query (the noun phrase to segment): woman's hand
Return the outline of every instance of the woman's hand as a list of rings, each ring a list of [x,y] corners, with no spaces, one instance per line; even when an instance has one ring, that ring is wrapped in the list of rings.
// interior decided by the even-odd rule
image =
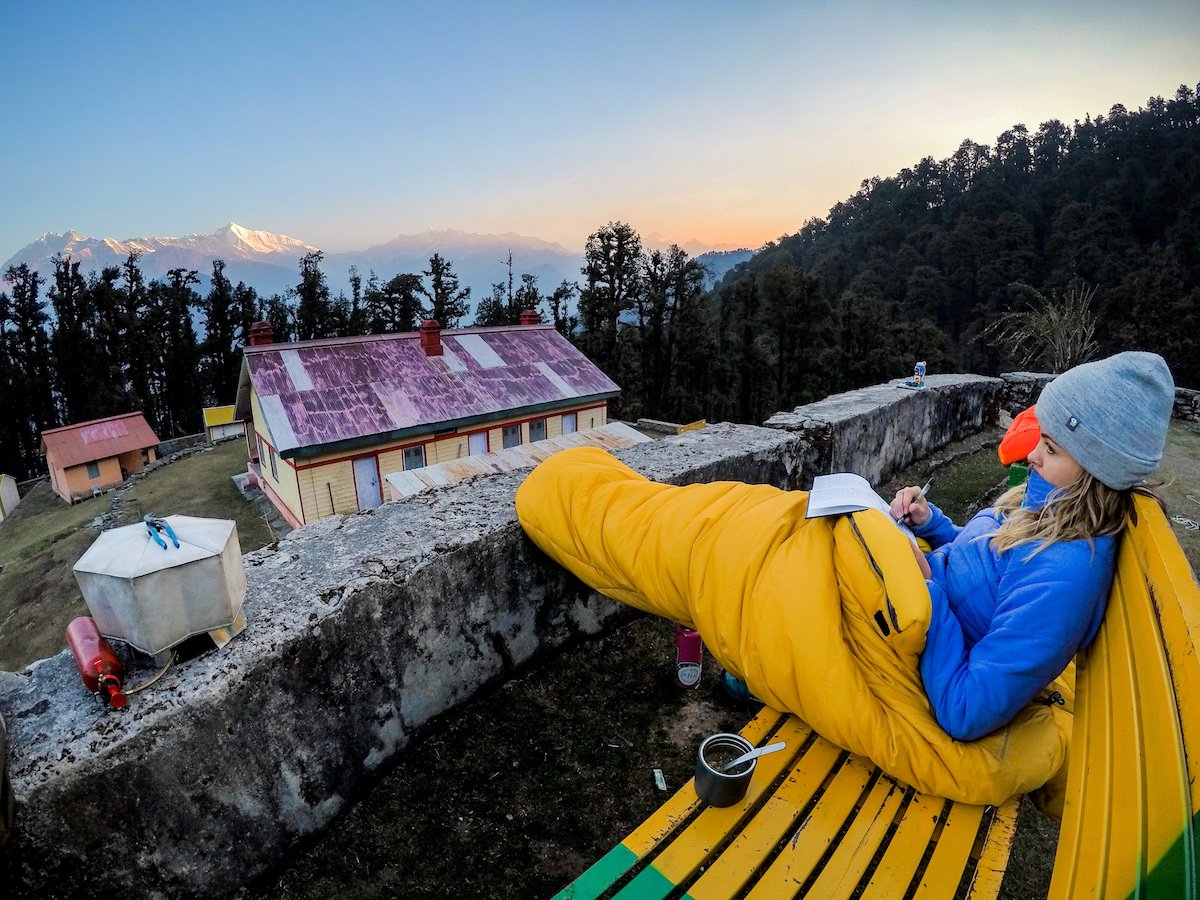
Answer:
[[[891,514],[894,519],[904,519],[908,524],[919,527],[924,525],[929,521],[931,514],[927,501],[924,497],[920,496],[921,488],[917,486],[909,486],[898,491],[890,505]]]

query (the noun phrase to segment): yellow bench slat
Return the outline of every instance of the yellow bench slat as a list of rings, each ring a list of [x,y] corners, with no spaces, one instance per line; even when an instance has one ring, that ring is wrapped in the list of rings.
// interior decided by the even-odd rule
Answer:
[[[1086,888],[1123,897],[1138,891],[1152,867],[1192,828],[1188,762],[1184,752],[1172,675],[1144,569],[1146,529],[1130,529],[1120,548],[1114,585],[1103,625],[1095,641],[1079,655],[1080,705],[1077,709],[1071,752],[1077,758],[1069,771],[1067,799],[1050,893],[1050,897],[1075,897]],[[1153,519],[1149,513],[1138,517],[1143,526]]]
[[[842,752],[828,741],[818,738],[793,766],[789,776],[731,844],[688,891],[689,896],[697,899],[729,897],[743,888],[749,877],[778,843],[795,821],[797,814],[826,780],[837,764]]]
[[[751,898],[774,898],[793,895],[809,876],[838,833],[849,814],[858,801],[871,777],[871,769],[848,758],[837,772],[817,804],[796,828],[786,844],[785,849],[774,861],[747,896]]]
[[[909,886],[913,878],[945,805],[946,800],[915,793],[885,852],[862,895],[861,900],[891,900],[897,895],[897,885]]]
[[[1012,798],[997,808],[991,823],[972,879],[969,895],[973,900],[994,900],[998,897],[1015,835],[1019,803],[1019,798]]]
[[[956,803],[951,806],[940,834],[937,839],[932,857],[922,877],[920,887],[914,896],[920,900],[952,900],[962,877],[966,861],[974,844],[982,817],[987,807]]]
[[[905,789],[886,777],[881,777],[875,783],[831,857],[825,862],[820,875],[804,896],[810,900],[842,898],[849,897],[863,875],[885,837],[904,798]]]
[[[1141,797],[1146,806],[1143,860],[1145,869],[1135,874],[1142,878],[1190,826],[1191,805],[1188,801],[1189,769],[1180,732],[1180,717],[1165,648],[1145,580],[1130,577],[1121,579],[1120,598],[1125,604],[1128,628],[1128,651],[1134,677],[1131,709],[1136,723],[1138,772],[1143,782]],[[1114,832],[1123,842],[1131,839],[1125,828],[1118,825]]]
[[[784,752],[760,757],[746,795],[740,803],[725,808],[707,807],[672,840],[653,861],[654,869],[673,884],[679,884],[688,879],[730,833],[741,826],[747,814],[770,788],[773,781],[784,771],[790,756]],[[811,729],[795,717],[789,717],[776,735],[795,746],[811,733]],[[695,797],[694,780],[683,789]],[[636,879],[629,887],[635,889],[628,896],[636,896]]]
[[[1156,504],[1147,498],[1137,498],[1139,523],[1133,533],[1136,537],[1135,545],[1151,587],[1151,596],[1170,666],[1178,710],[1185,712],[1180,719],[1184,745],[1187,749],[1189,783],[1199,787],[1191,793],[1191,811],[1194,817],[1200,813],[1200,591],[1187,560],[1166,518]]]

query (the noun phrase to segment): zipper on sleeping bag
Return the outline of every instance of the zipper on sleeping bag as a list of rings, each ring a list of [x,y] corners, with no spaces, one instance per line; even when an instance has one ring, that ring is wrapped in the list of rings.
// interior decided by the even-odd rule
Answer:
[[[886,582],[882,572],[861,532],[853,515],[849,516],[852,528],[881,584],[884,591],[888,617],[885,617],[882,610],[875,611],[873,618],[882,636],[889,637],[892,631],[901,632],[896,613],[887,591]]]

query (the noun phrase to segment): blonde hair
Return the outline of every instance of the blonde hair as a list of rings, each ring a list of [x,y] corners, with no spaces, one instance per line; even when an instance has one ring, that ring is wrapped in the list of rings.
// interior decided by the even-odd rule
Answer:
[[[1021,485],[1006,492],[994,504],[995,511],[1006,516],[1001,525],[990,537],[991,547],[998,553],[1034,542],[1041,543],[1030,556],[1035,555],[1051,544],[1061,541],[1086,539],[1119,534],[1134,515],[1133,496],[1137,494],[1151,496],[1162,506],[1162,501],[1149,485],[1141,484],[1125,490],[1116,490],[1109,487],[1084,470],[1076,480],[1066,487],[1052,491],[1042,509],[1027,509],[1022,507],[1026,486]]]

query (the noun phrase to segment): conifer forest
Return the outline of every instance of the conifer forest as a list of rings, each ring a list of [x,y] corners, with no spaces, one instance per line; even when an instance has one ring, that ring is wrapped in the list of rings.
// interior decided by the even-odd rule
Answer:
[[[1153,350],[1167,358],[1179,386],[1200,388],[1200,101],[1191,87],[1181,86],[1171,98],[1154,97],[1136,111],[1119,105],[1084,121],[1013,125],[988,146],[965,140],[946,160],[927,157],[891,176],[865,179],[855,194],[762,248],[707,290],[704,266],[677,247],[648,251],[634,227],[619,221],[599,226],[587,240],[579,279],[550,287],[516,270],[511,255],[489,297],[473,298],[454,273],[453,261],[435,253],[422,273],[349,273],[350,294],[329,291],[319,251],[301,258],[294,288],[265,298],[243,283],[231,284],[224,260],[213,259],[208,292],[200,294],[198,272],[181,268],[148,282],[134,253],[121,265],[84,273],[73,259],[57,257],[50,272],[15,265],[0,274],[0,471],[24,480],[45,473],[38,451],[42,429],[141,409],[161,440],[201,431],[201,407],[234,403],[243,343],[254,320],[270,321],[277,342],[413,330],[427,316],[445,326],[516,324],[523,309],[536,309],[622,387],[613,417],[762,423],[769,415],[827,395],[909,374],[915,360],[927,360],[929,372],[1060,371],[1079,362],[1125,349]]]

